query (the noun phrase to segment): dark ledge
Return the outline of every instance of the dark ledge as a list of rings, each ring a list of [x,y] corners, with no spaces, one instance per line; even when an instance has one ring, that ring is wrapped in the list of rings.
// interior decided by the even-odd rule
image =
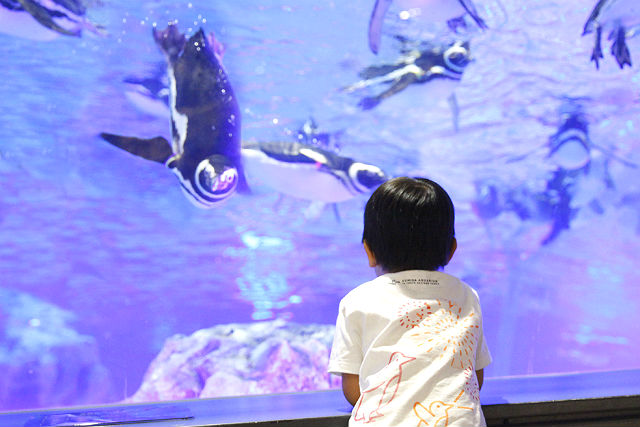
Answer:
[[[202,399],[129,405],[114,405],[0,413],[0,427],[57,426],[103,426],[114,425],[191,427],[220,426],[298,426],[303,427],[346,426],[351,409],[339,390],[212,399]],[[528,426],[560,425],[565,426],[623,426],[640,425],[640,369],[608,372],[499,378],[487,378],[481,394],[485,416],[489,426],[509,425]]]

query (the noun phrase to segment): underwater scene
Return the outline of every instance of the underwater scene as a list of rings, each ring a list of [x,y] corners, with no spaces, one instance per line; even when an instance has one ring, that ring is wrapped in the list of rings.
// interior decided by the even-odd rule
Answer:
[[[0,411],[122,402],[137,402],[317,390],[341,387],[326,371],[339,300],[352,288],[375,277],[361,245],[364,206],[373,189],[392,176],[420,176],[438,181],[455,203],[458,250],[445,271],[461,278],[478,291],[483,310],[485,335],[493,357],[487,378],[639,368],[640,324],[640,67],[640,5],[632,0],[356,0],[345,1],[277,0],[192,1],[174,0],[0,0],[0,50],[3,72],[0,111]]]

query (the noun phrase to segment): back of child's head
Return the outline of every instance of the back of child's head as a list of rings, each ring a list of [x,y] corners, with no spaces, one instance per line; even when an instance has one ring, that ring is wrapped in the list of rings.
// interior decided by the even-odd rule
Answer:
[[[407,270],[427,270],[434,271],[446,265],[450,258],[454,240],[454,208],[450,197],[442,187],[429,179],[419,178],[399,177],[385,182],[372,194],[365,208],[363,239],[373,254],[379,266],[387,272],[397,272]]]

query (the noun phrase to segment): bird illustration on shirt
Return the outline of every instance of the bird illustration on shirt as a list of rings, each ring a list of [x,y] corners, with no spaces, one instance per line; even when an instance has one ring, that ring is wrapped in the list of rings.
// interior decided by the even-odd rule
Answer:
[[[416,415],[420,420],[418,427],[420,427],[423,423],[427,426],[435,427],[439,425],[444,426],[448,426],[448,411],[455,406],[439,401],[435,401],[430,404],[428,409],[420,403],[416,402],[413,408]],[[441,421],[445,421],[443,423],[439,424]]]
[[[453,405],[458,402],[460,398],[464,395],[465,391],[463,389],[455,399],[452,404],[445,403],[441,401],[434,401],[430,403],[428,409],[419,402],[415,402],[413,408],[415,414],[420,420],[417,427],[421,427],[423,423],[427,426],[436,427],[439,425],[446,427],[449,421],[449,410],[453,408],[473,411],[473,408],[464,406],[457,406]],[[431,425],[430,422],[434,422]]]
[[[390,374],[390,378],[369,388],[362,393],[354,417],[354,421],[362,421],[365,423],[373,422],[377,418],[385,415],[380,412],[382,408],[388,405],[395,397],[402,379],[402,366],[407,363],[416,359],[413,357],[407,356],[400,352],[394,352],[391,356],[388,365],[383,369]]]

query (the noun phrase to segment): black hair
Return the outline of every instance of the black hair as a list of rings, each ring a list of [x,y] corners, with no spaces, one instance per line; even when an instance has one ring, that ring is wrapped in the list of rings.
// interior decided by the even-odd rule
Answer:
[[[375,257],[378,264],[387,272],[396,272],[415,269],[435,271],[447,264],[450,257],[455,234],[454,227],[454,206],[449,196],[443,188],[435,182],[424,178],[399,177],[387,181],[377,188],[368,201],[365,208],[363,237]]]

